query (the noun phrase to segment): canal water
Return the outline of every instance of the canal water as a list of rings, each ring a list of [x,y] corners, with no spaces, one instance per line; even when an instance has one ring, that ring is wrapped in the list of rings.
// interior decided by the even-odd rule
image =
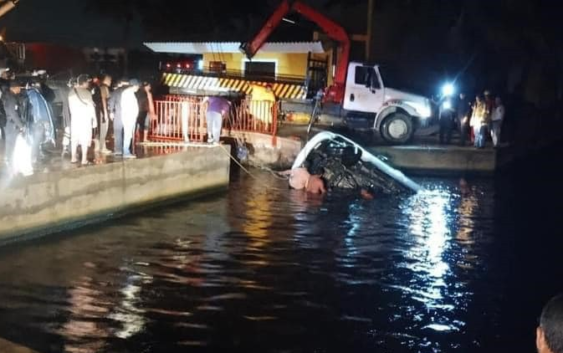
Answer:
[[[467,178],[470,190],[461,193],[458,178],[428,179],[419,180],[428,189],[418,196],[369,200],[333,195],[323,199],[288,190],[285,182],[266,172],[254,171],[255,179],[243,173],[235,177],[228,193],[199,201],[174,205],[82,230],[0,250],[0,337],[42,352],[218,352],[534,352],[535,323],[545,300],[563,288],[563,270],[561,230],[561,176],[533,164],[530,171],[518,168],[494,179]]]

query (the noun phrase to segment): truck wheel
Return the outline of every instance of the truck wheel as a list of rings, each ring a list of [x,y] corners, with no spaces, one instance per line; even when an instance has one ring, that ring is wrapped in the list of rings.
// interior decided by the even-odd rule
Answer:
[[[391,115],[385,119],[381,125],[381,134],[384,140],[390,143],[395,144],[403,144],[409,141],[412,137],[414,133],[414,129],[413,122],[410,116],[404,113],[400,112]]]

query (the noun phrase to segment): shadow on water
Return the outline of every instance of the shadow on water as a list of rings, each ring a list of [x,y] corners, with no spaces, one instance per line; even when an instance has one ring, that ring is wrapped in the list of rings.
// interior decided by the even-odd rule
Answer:
[[[233,181],[229,194],[151,211],[57,237],[3,249],[0,253],[0,336],[42,352],[165,352],[204,351],[327,352],[477,352],[533,350],[535,320],[545,299],[562,289],[559,281],[563,268],[556,255],[562,244],[558,236],[558,208],[549,205],[561,196],[560,175],[546,172],[550,155],[534,161],[533,169],[516,168],[494,179],[469,179],[462,196],[458,179],[420,179],[427,190],[419,195],[397,199],[382,198],[371,201],[331,194],[325,200],[287,189],[286,184],[267,173],[256,172],[257,181],[242,173]]]

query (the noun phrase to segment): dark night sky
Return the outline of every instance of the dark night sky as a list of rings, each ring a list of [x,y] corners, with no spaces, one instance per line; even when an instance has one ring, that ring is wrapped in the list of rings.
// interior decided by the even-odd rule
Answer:
[[[85,8],[89,0],[21,0],[17,7],[0,20],[0,28],[6,31],[6,39],[11,40],[42,41],[77,44],[98,45],[104,44],[110,46],[118,44],[122,38],[118,34],[122,34],[122,27],[114,20],[105,18],[91,11],[88,14]],[[138,20],[132,29],[132,39],[140,42],[143,34]]]
[[[0,26],[8,40],[21,41],[40,41],[105,46],[121,45],[123,30],[122,23],[108,16],[86,9],[94,3],[99,3],[111,9],[115,3],[131,3],[141,12],[145,14],[144,21],[137,15],[131,27],[130,43],[137,45],[144,40],[178,40],[207,39],[226,40],[243,39],[259,27],[280,0],[248,0],[244,1],[224,0],[209,0],[196,2],[187,0],[21,0],[17,7],[0,20]],[[310,39],[311,25],[303,27],[286,29],[290,37],[302,31],[303,38]],[[326,4],[335,2],[335,0],[307,0],[309,4],[324,11]],[[358,1],[348,0],[352,3]]]

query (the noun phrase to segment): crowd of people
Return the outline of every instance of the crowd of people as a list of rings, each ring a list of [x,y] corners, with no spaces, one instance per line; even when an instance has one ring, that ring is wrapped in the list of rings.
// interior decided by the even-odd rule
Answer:
[[[501,132],[505,114],[505,107],[500,97],[493,98],[489,91],[485,91],[483,95],[477,95],[474,102],[469,102],[464,93],[460,93],[458,97],[453,102],[449,101],[447,106],[441,110],[439,118],[440,120],[440,128],[439,139],[441,144],[450,144],[453,130],[458,130],[460,135],[460,145],[464,147],[469,139],[477,149],[486,147],[487,136],[490,134],[494,148],[499,148],[501,141]]]
[[[62,141],[62,156],[70,155],[72,163],[91,164],[89,157],[93,153],[120,156],[126,159],[136,158],[133,147],[136,131],[141,140],[147,141],[149,124],[156,119],[150,82],[141,83],[135,79],[112,82],[111,76],[105,75],[95,78],[85,75],[81,75],[69,82],[66,88],[59,87],[62,106],[62,120],[60,128],[64,133]],[[4,153],[4,159],[9,171],[15,174],[24,173],[20,169],[21,161],[29,160],[31,164],[39,162],[45,157],[43,147],[47,141],[56,146],[55,132],[57,128],[51,105],[55,98],[55,93],[41,80],[35,84],[15,79],[4,71],[0,83],[0,135]],[[113,152],[108,147],[108,136],[113,131]],[[20,145],[27,145],[31,148],[15,148]]]
[[[136,79],[122,79],[114,83],[111,76],[106,75],[93,79],[87,75],[80,75],[74,82],[70,83],[67,101],[63,101],[63,115],[68,115],[64,120],[65,139],[63,139],[63,155],[70,154],[72,163],[79,163],[78,156],[82,165],[87,165],[91,163],[88,159],[89,149],[93,148],[94,152],[106,155],[112,154],[125,159],[135,159],[134,140],[136,133],[141,141],[148,141],[148,131],[151,121],[156,120],[151,85],[147,82],[142,83]],[[108,147],[109,131],[113,131],[113,152]]]

